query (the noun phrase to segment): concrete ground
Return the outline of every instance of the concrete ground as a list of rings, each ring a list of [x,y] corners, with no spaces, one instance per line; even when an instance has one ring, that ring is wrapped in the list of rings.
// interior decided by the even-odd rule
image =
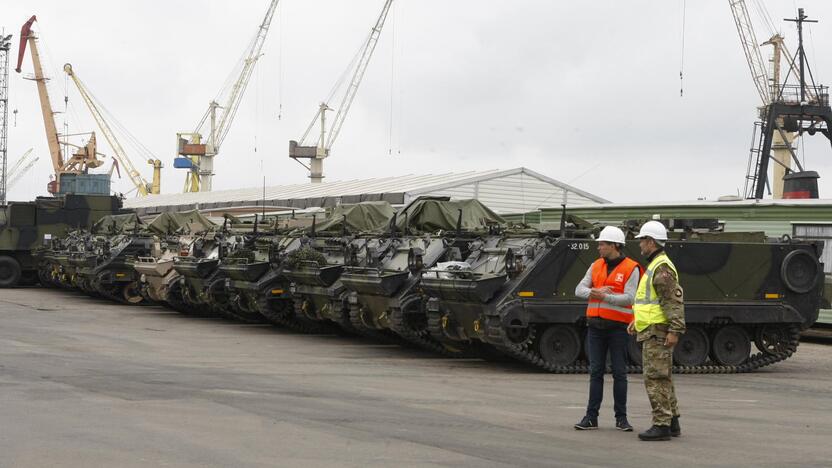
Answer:
[[[162,308],[121,306],[66,291],[22,289],[0,291],[0,467],[178,467],[357,466],[636,466],[669,467],[701,465],[728,466],[830,466],[832,450],[832,347],[820,344],[803,344],[794,358],[748,375],[677,376],[676,385],[682,411],[683,436],[670,442],[639,443],[635,434],[614,431],[610,383],[598,431],[578,432],[571,427],[583,415],[587,392],[587,375],[548,375],[513,364],[498,364],[475,360],[449,360],[418,351],[339,336],[302,336],[267,326],[240,325],[213,319],[193,319]],[[648,405],[640,376],[630,376],[629,418],[639,431],[649,425]]]

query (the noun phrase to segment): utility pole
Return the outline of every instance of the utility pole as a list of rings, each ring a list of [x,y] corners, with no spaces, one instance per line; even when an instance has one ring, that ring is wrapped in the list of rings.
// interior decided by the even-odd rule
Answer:
[[[0,34],[0,205],[5,205],[7,201],[7,142],[8,120],[8,103],[9,53],[11,45],[11,35],[6,35]]]

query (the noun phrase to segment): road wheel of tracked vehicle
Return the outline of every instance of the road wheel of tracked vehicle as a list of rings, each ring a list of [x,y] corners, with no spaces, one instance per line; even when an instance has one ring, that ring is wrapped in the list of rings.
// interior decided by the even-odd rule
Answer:
[[[580,337],[574,327],[567,325],[553,325],[546,329],[541,335],[538,342],[538,349],[540,354],[546,362],[548,364],[556,366],[566,366],[571,365],[576,361],[580,354],[582,346]]]
[[[708,357],[710,344],[708,337],[704,330],[698,327],[690,327],[686,332],[679,337],[679,340],[675,347],[673,355],[673,359],[676,364],[682,366],[698,366],[704,364]]]
[[[781,266],[781,277],[785,285],[792,291],[799,294],[807,293],[813,289],[817,283],[820,266],[818,260],[807,251],[803,250],[795,250],[786,255]]]
[[[524,346],[531,344],[534,340],[536,335],[535,331],[535,327],[532,323],[527,327],[507,327],[505,330],[505,334],[507,339],[514,344]]]
[[[143,302],[144,298],[141,293],[140,286],[136,281],[125,284],[122,290],[122,296],[124,300],[127,304],[133,305],[137,305]]]
[[[21,267],[16,259],[6,256],[0,256],[0,288],[7,288],[17,286],[21,276]]]
[[[711,348],[711,358],[719,364],[729,366],[738,366],[747,360],[749,356],[751,344],[749,335],[742,327],[734,325],[730,325],[718,329],[713,336]]]
[[[633,365],[641,366],[643,361],[642,347],[642,343],[638,342],[636,335],[630,335],[628,338],[627,350],[629,359]]]
[[[788,327],[772,325],[764,325],[757,328],[755,332],[755,344],[758,350],[767,354],[776,355],[788,351],[789,347],[789,342],[791,334]]]

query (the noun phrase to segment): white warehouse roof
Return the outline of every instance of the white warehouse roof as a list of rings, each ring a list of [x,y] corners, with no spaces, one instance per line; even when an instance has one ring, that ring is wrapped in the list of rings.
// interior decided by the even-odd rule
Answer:
[[[447,196],[457,199],[476,198],[497,213],[523,212],[566,203],[571,206],[610,203],[607,200],[525,168],[430,175],[409,175],[369,179],[265,187],[265,198],[263,187],[205,192],[150,195],[144,197],[125,200],[124,207],[135,209],[142,215],[170,211],[178,211],[196,208],[208,212],[258,212],[264,206],[276,209],[303,209],[315,207],[330,207],[345,203],[385,200],[394,205],[404,205],[419,196]]]

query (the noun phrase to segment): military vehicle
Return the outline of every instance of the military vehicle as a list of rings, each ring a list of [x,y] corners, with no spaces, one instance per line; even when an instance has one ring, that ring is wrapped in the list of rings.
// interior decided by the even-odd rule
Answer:
[[[78,266],[74,260],[76,256],[83,253],[92,237],[91,231],[82,229],[69,232],[65,237],[53,238],[48,247],[38,251],[37,255],[39,259],[38,275],[41,285],[49,287],[77,288],[77,270]]]
[[[270,228],[259,223],[243,223],[234,217],[227,214],[221,229],[206,231],[195,240],[188,255],[178,255],[174,257],[173,268],[180,277],[179,281],[171,284],[168,291],[167,302],[172,303],[182,302],[182,309],[193,313],[223,316],[234,319],[242,319],[235,311],[225,290],[226,275],[218,268],[224,259],[250,244],[252,235],[257,235],[258,230]],[[257,317],[246,317],[245,321],[253,321]]]
[[[177,287],[180,276],[173,267],[174,257],[179,256],[186,256],[190,254],[196,241],[202,234],[218,227],[217,225],[197,211],[193,210],[185,212],[177,213],[166,212],[161,214],[148,224],[148,229],[154,232],[154,237],[150,256],[141,256],[132,264],[139,276],[141,294],[147,301],[161,304],[165,304],[183,312],[190,312],[181,300],[176,300],[177,294],[168,295],[171,288]]]
[[[340,279],[348,291],[347,300],[349,304],[351,324],[356,330],[391,330],[403,338],[421,347],[445,354],[457,354],[460,346],[450,347],[434,339],[428,331],[423,296],[419,288],[422,272],[442,262],[460,261],[472,248],[489,242],[493,230],[504,222],[501,218],[476,200],[451,201],[446,197],[424,197],[415,200],[396,214],[395,228],[388,232],[383,255],[364,257],[375,260],[359,263],[349,260]]]
[[[380,234],[394,222],[394,209],[386,202],[364,202],[351,205],[342,205],[335,208],[328,218],[319,225],[314,224],[302,238],[297,249],[287,254],[282,272],[290,282],[290,291],[296,318],[302,322],[335,323],[348,332],[367,332],[353,327],[347,297],[347,291],[340,279],[346,265],[373,264],[389,250],[392,238]]]
[[[120,212],[122,206],[120,198],[112,196],[80,195],[69,194],[58,198],[40,197],[33,202],[12,202],[4,206],[0,206],[0,288],[13,287],[19,284],[29,284],[37,281],[38,273],[38,258],[34,252],[41,248],[49,248],[53,238],[62,237],[72,230],[90,227],[103,216]]]
[[[79,288],[90,294],[102,296],[115,301],[136,305],[145,301],[140,291],[139,275],[132,265],[138,257],[150,255],[153,243],[153,238],[146,226],[135,213],[124,214],[107,216],[99,220],[91,229],[93,237],[83,252],[73,253],[70,260],[77,266],[76,279]]]
[[[321,328],[312,321],[298,319],[295,315],[289,288],[289,281],[282,272],[287,258],[300,248],[306,237],[306,229],[315,222],[316,215],[296,217],[296,215],[274,218],[275,224],[273,230],[250,236],[247,245],[224,258],[219,267],[225,276],[225,294],[236,315],[244,320],[257,321],[265,318],[273,324],[304,332],[312,332]]]
[[[671,231],[666,251],[677,267],[685,294],[687,330],[676,347],[674,357],[677,372],[745,372],[788,358],[797,349],[799,330],[812,324],[817,318],[823,287],[823,269],[818,260],[823,243],[788,239],[766,239],[762,233],[695,232],[681,219],[668,224],[679,229]],[[430,332],[438,339],[463,342],[476,341],[487,343],[509,356],[552,372],[587,372],[587,362],[582,358],[586,302],[574,296],[575,287],[597,255],[591,229],[579,220],[565,221],[560,231],[533,235],[507,236],[494,247],[472,252],[462,268],[436,268],[425,272],[421,287],[429,297],[427,308]],[[631,371],[637,371],[641,365],[640,349],[631,341]],[[629,241],[624,249],[627,255],[643,263],[636,241]],[[751,355],[752,339],[760,352]]]

